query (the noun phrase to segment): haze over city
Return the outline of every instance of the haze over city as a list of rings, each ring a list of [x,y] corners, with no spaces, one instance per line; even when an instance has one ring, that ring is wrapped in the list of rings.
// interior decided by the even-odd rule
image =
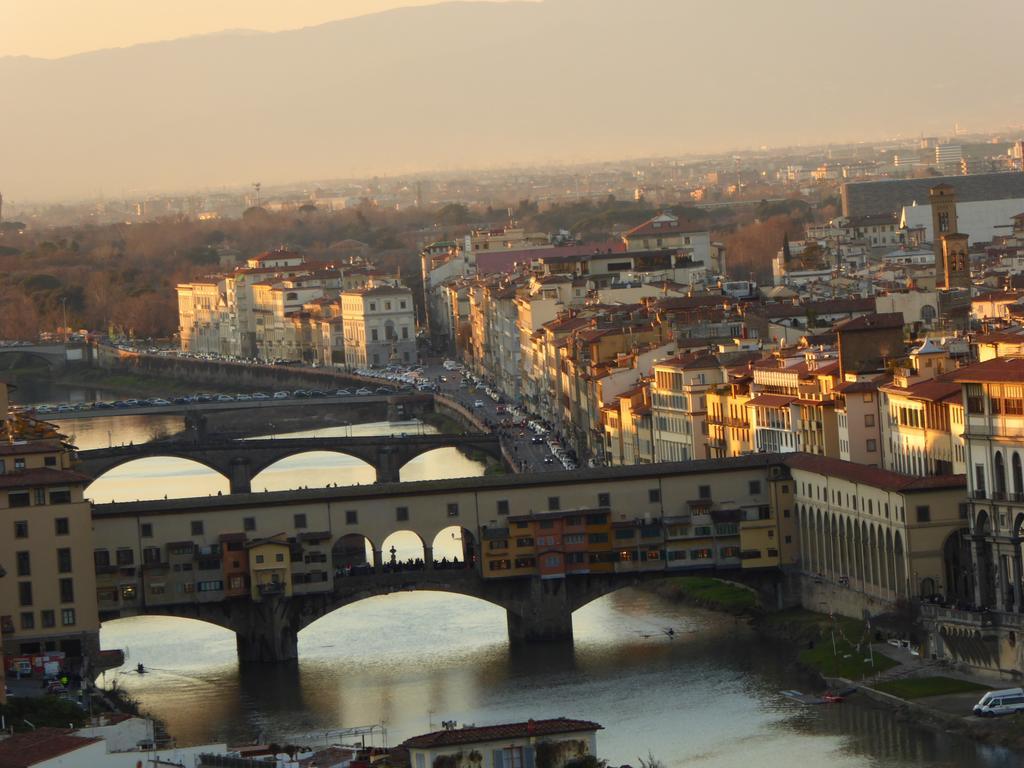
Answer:
[[[541,2],[470,2],[411,7],[409,2],[299,3],[282,10],[267,3],[175,4],[173,17],[115,2],[103,3],[94,18],[78,4],[53,1],[7,9],[0,51],[30,55],[0,58],[0,79],[5,85],[3,141],[0,145],[3,191],[12,200],[40,200],[243,184],[258,178],[267,183],[418,171],[499,167],[518,163],[561,164],[632,157],[687,155],[744,148],[949,133],[957,121],[966,129],[994,130],[1018,120],[1024,97],[1015,82],[1014,23],[1021,10],[1014,0],[992,0],[970,10],[949,0],[857,3],[838,16],[829,4],[800,0],[779,4],[705,3],[675,0],[552,0]],[[216,33],[227,28],[282,30],[256,34]],[[329,21],[371,11],[387,12]]]
[[[1022,0],[470,0],[0,0],[0,671],[0,768],[793,768],[1020,768],[1024,763],[1024,135],[1024,93],[1018,84]]]

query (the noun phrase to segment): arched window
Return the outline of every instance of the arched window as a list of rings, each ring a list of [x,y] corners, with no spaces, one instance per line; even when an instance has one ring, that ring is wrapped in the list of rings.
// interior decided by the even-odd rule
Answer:
[[[1001,451],[996,451],[994,459],[994,478],[996,498],[1005,498],[1006,490],[1006,479],[1004,458]]]
[[[1012,458],[1013,493],[1020,499],[1022,493],[1024,493],[1024,477],[1022,477],[1022,466],[1020,456],[1018,452],[1014,452]]]

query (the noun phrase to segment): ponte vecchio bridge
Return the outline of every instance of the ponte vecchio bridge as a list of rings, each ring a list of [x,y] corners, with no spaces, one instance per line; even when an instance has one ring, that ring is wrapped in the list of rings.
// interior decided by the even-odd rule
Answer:
[[[102,621],[139,614],[171,615],[206,621],[235,631],[240,660],[265,662],[295,659],[298,631],[332,611],[368,597],[415,590],[440,591],[482,599],[506,610],[510,641],[571,639],[573,612],[598,597],[644,580],[686,573],[719,574],[758,589],[766,606],[788,602],[780,553],[739,554],[745,519],[762,532],[771,525],[775,542],[794,532],[793,519],[779,508],[791,504],[792,482],[780,456],[759,455],[728,459],[522,475],[501,475],[443,480],[95,505],[93,511],[98,603]],[[406,456],[452,442],[448,436],[339,441],[344,447],[395,448],[393,468]],[[294,451],[296,441],[254,441],[251,468]],[[401,561],[387,543],[398,533],[418,541],[417,558]],[[131,455],[125,452],[85,455],[95,472]],[[237,446],[223,446],[223,455],[206,456],[207,465],[231,467]],[[483,450],[497,447],[484,436],[471,436],[463,444]],[[453,561],[438,558],[442,543],[458,551]]]

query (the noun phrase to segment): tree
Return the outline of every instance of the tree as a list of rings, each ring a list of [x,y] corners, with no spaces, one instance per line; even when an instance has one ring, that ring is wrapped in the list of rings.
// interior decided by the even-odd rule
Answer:
[[[444,206],[437,211],[436,218],[437,222],[441,224],[455,225],[468,223],[470,219],[469,210],[467,206],[459,203],[451,203]]]

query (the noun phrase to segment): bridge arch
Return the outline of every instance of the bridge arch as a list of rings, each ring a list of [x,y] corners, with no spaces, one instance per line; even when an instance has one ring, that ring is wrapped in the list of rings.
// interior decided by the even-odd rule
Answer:
[[[59,348],[59,352],[47,353],[31,347],[15,347],[0,347],[0,363],[6,362],[5,357],[8,361],[13,358],[13,362],[17,363],[17,357],[25,357],[45,363],[50,370],[56,370],[62,368],[66,361],[64,347]],[[0,369],[4,366],[0,364]]]
[[[381,552],[382,562],[385,570],[413,570],[412,566],[417,563],[424,571],[430,555],[427,544],[420,534],[408,527],[390,532],[381,544]]]
[[[470,581],[463,582],[454,580],[446,582],[439,581],[427,584],[420,584],[415,587],[396,585],[385,580],[377,579],[357,590],[335,595],[319,605],[311,612],[302,615],[299,626],[299,632],[310,628],[340,611],[366,601],[392,596],[403,598],[413,594],[440,595],[474,602],[477,608],[490,606],[495,611],[495,622],[504,625],[507,606],[499,599],[479,592]]]
[[[230,478],[216,465],[191,455],[178,455],[171,451],[164,453],[135,457],[127,456],[113,459],[94,475],[84,491],[85,497],[97,502],[104,500],[107,493],[118,495],[122,501],[134,491],[140,493],[129,500],[155,499],[160,497],[181,498],[228,493]],[[196,476],[194,483],[157,484],[152,482],[167,472],[160,472],[158,465],[168,459],[175,459],[176,466],[173,475],[178,476],[183,472],[198,466],[209,471]],[[132,465],[141,470],[133,482],[132,474],[124,469]],[[195,483],[201,486],[198,491]]]
[[[373,484],[377,479],[377,469],[362,456],[335,449],[311,449],[272,458],[258,464],[250,464],[251,486],[254,491],[284,491],[304,487],[329,487],[335,485],[345,486],[363,484]]]
[[[212,613],[204,614],[194,610],[192,605],[171,605],[166,607],[156,606],[147,606],[144,613],[122,615],[118,616],[101,617],[100,625],[102,630],[125,627],[131,622],[152,618],[189,622],[193,624],[202,624],[229,632],[234,632],[233,628],[227,621]],[[167,640],[167,630],[165,621],[148,627],[142,634],[142,640],[146,640],[148,635],[152,633],[152,643],[158,644]]]
[[[436,562],[446,564],[450,563],[454,565],[459,564],[463,567],[475,564],[477,555],[477,544],[475,535],[466,527],[459,525],[450,525],[438,531],[434,536],[430,545],[433,557]]]
[[[436,446],[412,456],[398,467],[400,482],[410,482],[440,479],[431,467],[441,463],[445,466],[443,478],[471,477],[479,475],[479,461],[468,456],[455,445],[449,446]]]
[[[347,575],[372,572],[375,566],[375,553],[379,551],[372,540],[363,534],[354,532],[339,537],[332,545],[332,566],[336,575]]]

